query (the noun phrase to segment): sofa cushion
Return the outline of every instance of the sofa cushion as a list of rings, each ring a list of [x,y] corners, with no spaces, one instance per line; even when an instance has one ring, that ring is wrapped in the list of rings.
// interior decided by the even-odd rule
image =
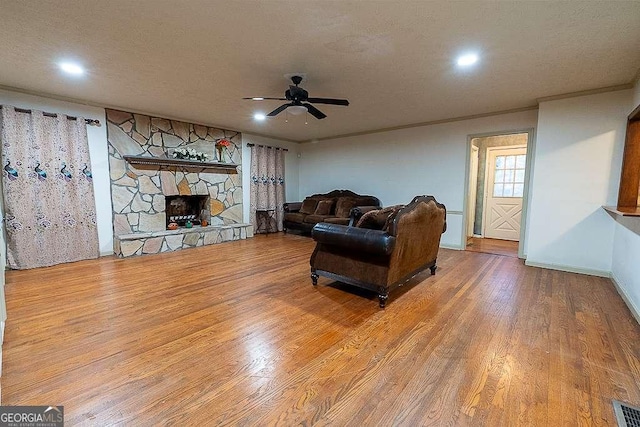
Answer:
[[[378,230],[386,230],[389,224],[393,219],[397,213],[404,205],[396,205],[377,210],[372,210],[364,214],[360,219],[355,227]]]
[[[378,201],[376,198],[372,197],[357,197],[359,198],[355,198],[356,202],[356,206],[379,206]]]
[[[323,200],[319,201],[314,213],[314,215],[330,215],[334,203],[334,199],[326,199],[328,200]]]
[[[328,217],[323,220],[323,222],[335,224],[344,225],[348,225],[350,220],[349,218],[348,218]]]
[[[356,199],[349,197],[340,197],[337,201],[336,206],[335,217],[348,218],[350,213],[351,209],[356,206]]]
[[[304,218],[303,222],[311,224],[315,224],[319,222],[323,222],[326,217],[327,219],[328,215],[308,215]]]
[[[306,198],[303,202],[299,212],[305,214],[312,214],[314,213],[319,201],[318,199],[308,198]]]
[[[297,212],[287,212],[285,213],[284,214],[284,220],[290,222],[299,223],[303,223],[304,218],[308,215]]]

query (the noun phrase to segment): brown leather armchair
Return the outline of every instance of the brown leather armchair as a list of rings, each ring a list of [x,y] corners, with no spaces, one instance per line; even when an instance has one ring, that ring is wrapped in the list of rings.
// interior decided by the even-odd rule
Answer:
[[[310,260],[312,284],[316,285],[320,276],[378,292],[380,307],[384,308],[390,291],[396,288],[423,270],[429,268],[435,274],[437,257],[441,235],[446,231],[446,208],[431,196],[416,196],[409,205],[389,210],[381,230],[362,228],[365,216],[356,227],[325,223],[319,223],[312,229],[312,236],[317,243]],[[368,214],[375,215],[375,211]]]

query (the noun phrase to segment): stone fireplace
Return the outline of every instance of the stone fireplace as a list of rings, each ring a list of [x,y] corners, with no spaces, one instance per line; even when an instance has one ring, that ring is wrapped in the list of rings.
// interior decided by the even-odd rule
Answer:
[[[240,132],[232,131],[126,112],[107,109],[107,130],[114,232],[114,252],[121,257],[162,252],[252,237],[253,232],[251,225],[242,223],[242,192],[241,177],[242,159],[241,155],[242,139]],[[232,143],[227,150],[231,161],[236,167],[216,169],[215,165],[206,167],[170,164],[166,162],[141,164],[128,161],[129,156],[167,160],[169,152],[177,148],[189,148],[209,154],[209,158],[215,158],[215,142],[223,137]],[[166,230],[173,208],[180,210],[189,209],[198,219],[203,208],[211,213],[208,227],[196,226],[190,229]]]
[[[209,196],[192,195],[184,196],[177,195],[179,196],[165,196],[165,203],[166,221],[167,227],[170,222],[176,222],[179,226],[183,226],[188,219],[195,225],[199,225],[201,214],[204,210],[208,210],[209,204]]]

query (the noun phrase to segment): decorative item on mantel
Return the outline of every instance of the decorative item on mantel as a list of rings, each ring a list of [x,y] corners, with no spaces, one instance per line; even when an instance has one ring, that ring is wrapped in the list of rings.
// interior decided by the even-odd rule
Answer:
[[[190,148],[177,148],[173,151],[172,156],[173,158],[180,159],[191,160],[205,162],[208,160],[208,154],[196,151]]]
[[[217,140],[215,146],[218,152],[218,161],[220,162],[224,162],[223,157],[223,149],[227,149],[228,151],[228,147],[232,144],[231,143],[228,139],[224,138]]]

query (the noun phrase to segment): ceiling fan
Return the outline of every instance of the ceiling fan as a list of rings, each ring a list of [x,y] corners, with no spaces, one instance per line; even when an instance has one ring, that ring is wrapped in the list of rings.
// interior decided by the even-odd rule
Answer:
[[[299,114],[305,110],[318,119],[324,119],[326,115],[310,103],[349,106],[349,101],[345,99],[319,98],[313,98],[308,96],[308,92],[302,88],[298,86],[302,81],[303,77],[299,75],[294,75],[290,77],[294,85],[289,85],[289,89],[285,91],[285,98],[269,97],[248,97],[242,99],[257,100],[255,101],[268,100],[274,100],[291,101],[284,104],[267,114],[267,116],[273,117],[287,109],[294,114]]]

